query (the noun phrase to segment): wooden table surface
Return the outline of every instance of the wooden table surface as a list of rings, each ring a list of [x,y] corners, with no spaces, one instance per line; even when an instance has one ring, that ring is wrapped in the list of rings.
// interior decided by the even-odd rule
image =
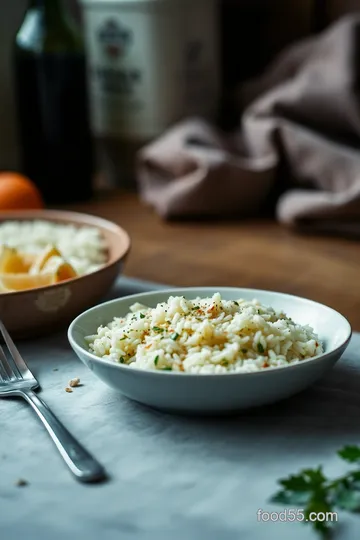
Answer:
[[[272,221],[202,222],[165,223],[149,208],[140,202],[135,194],[117,192],[99,196],[96,201],[71,206],[67,208],[94,214],[116,222],[127,230],[132,240],[132,249],[126,265],[125,274],[129,276],[179,286],[203,286],[210,285],[260,288],[279,291],[307,297],[331,306],[345,315],[353,326],[354,330],[360,331],[360,246],[358,242],[344,239],[302,236],[294,233]]]

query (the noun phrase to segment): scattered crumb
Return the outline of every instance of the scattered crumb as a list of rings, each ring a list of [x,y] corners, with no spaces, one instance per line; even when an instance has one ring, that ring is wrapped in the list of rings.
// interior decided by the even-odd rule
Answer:
[[[57,369],[59,368],[54,368],[53,370],[54,372],[59,370]]]
[[[18,479],[15,484],[18,487],[24,487],[28,485],[30,483],[26,480],[24,479]]]
[[[72,393],[73,391],[71,388],[67,387],[66,386],[65,391],[68,393]]]
[[[69,386],[72,387],[70,388],[77,387],[80,385],[80,378],[76,377],[78,378],[71,379],[69,382]]]

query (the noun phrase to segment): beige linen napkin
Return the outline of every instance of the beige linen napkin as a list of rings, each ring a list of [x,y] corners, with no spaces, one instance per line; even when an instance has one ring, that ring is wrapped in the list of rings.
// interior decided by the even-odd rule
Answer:
[[[347,16],[318,37],[307,40],[285,51],[260,79],[249,83],[239,90],[241,102],[247,104],[238,131],[228,137],[202,119],[190,119],[174,127],[138,153],[138,179],[140,195],[144,201],[152,205],[161,216],[167,219],[196,217],[247,216],[258,215],[277,190],[276,213],[281,222],[305,229],[344,234],[360,234],[360,115],[359,111],[360,35],[360,16]]]

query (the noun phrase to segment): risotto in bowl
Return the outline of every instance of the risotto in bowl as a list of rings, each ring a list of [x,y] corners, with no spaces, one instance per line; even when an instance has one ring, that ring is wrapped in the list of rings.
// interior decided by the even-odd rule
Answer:
[[[351,328],[346,319],[331,308],[306,299],[274,292],[246,289],[205,287],[167,290],[130,296],[100,305],[82,314],[73,321],[68,332],[69,341],[77,355],[103,381],[132,399],[156,408],[178,412],[215,414],[265,404],[287,397],[302,390],[314,382],[335,364],[347,347],[351,336]]]

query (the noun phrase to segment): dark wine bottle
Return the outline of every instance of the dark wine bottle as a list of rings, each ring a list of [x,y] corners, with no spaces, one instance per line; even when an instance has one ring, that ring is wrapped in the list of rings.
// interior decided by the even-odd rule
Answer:
[[[21,150],[22,170],[39,188],[46,202],[53,205],[88,200],[92,194],[94,168],[93,143],[91,134],[88,104],[85,53],[81,33],[62,4],[62,0],[30,0],[24,19],[15,39],[14,56],[14,73],[19,136]]]

